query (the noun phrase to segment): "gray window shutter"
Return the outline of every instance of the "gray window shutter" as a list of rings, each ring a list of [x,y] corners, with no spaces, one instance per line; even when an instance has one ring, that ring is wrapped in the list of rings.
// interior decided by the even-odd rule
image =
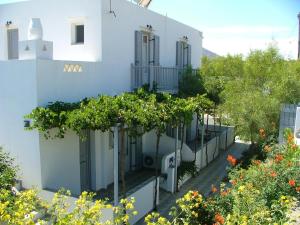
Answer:
[[[154,66],[159,66],[160,64],[160,37],[156,35],[154,37]]]
[[[179,67],[183,67],[183,48],[182,43],[181,41],[177,41],[176,44],[176,66]]]
[[[141,65],[142,61],[142,40],[143,36],[141,31],[135,31],[135,63],[133,64],[137,65]]]
[[[7,34],[8,42],[8,59],[18,59],[19,52],[18,48],[18,44],[19,38],[18,29],[9,29]]]
[[[187,49],[187,63],[189,67],[191,64],[191,46],[192,45],[188,44]]]

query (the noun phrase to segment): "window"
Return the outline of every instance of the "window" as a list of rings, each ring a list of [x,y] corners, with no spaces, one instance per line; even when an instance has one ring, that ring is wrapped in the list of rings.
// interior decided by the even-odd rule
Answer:
[[[72,27],[72,44],[84,44],[84,40],[85,36],[84,34],[85,28],[84,24],[73,24]]]
[[[76,35],[76,43],[84,43],[84,25],[76,25],[75,29]]]

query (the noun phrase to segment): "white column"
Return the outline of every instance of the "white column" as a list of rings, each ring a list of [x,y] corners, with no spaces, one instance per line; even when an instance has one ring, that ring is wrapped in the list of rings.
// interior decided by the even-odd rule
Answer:
[[[119,176],[118,170],[119,171],[118,167],[119,161],[119,155],[118,151],[119,147],[119,130],[117,125],[116,127],[114,127],[114,162],[114,206],[118,206],[119,202],[119,192],[118,188],[119,178],[118,176]]]
[[[200,169],[202,169],[202,164],[203,166],[202,162],[203,160],[204,140],[205,124],[205,115],[203,112],[202,117],[202,124],[201,139],[201,151],[200,158],[201,156],[200,161]]]
[[[178,127],[177,125],[176,131],[175,146],[175,165],[174,180],[174,189],[173,193],[175,193],[177,190],[177,163],[178,165],[177,161],[177,157],[178,153],[177,155],[178,147]]]

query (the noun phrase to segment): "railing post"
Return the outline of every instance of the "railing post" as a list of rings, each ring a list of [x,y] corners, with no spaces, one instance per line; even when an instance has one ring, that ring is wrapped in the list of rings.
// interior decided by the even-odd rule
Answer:
[[[119,186],[118,188],[119,180],[119,167],[118,169],[119,161],[119,127],[117,124],[114,128],[114,146],[113,155],[114,161],[113,159],[114,177],[114,205],[115,207],[118,206],[119,202]]]

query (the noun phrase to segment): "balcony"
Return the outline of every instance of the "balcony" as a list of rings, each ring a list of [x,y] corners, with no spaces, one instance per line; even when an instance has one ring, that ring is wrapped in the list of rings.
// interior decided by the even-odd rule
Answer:
[[[179,86],[179,81],[186,70],[186,68],[167,67],[155,66],[138,66],[131,64],[131,84],[132,90],[138,89],[145,85],[149,85],[150,89],[156,88],[158,92],[159,91],[167,92],[172,93],[177,93]],[[197,70],[192,70],[192,74],[196,74]]]

